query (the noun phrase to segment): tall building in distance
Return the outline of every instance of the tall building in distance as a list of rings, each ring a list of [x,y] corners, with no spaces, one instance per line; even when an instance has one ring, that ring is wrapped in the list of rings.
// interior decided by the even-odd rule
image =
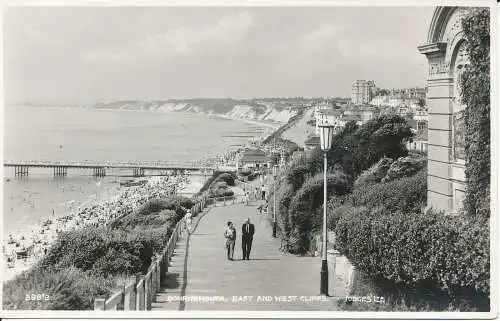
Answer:
[[[351,99],[353,104],[357,105],[364,104],[368,104],[375,95],[376,93],[376,88],[375,84],[373,80],[365,81],[367,80],[357,80],[353,82],[352,86]]]

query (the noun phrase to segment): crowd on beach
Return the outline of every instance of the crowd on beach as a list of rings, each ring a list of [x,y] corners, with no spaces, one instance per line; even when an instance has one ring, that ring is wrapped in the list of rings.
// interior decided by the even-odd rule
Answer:
[[[22,233],[10,234],[3,246],[3,254],[8,268],[15,268],[17,264],[29,265],[39,259],[48,249],[51,243],[55,241],[59,233],[70,231],[87,226],[100,226],[105,225],[118,218],[133,212],[139,207],[151,199],[163,197],[174,194],[188,182],[188,176],[181,174],[162,177],[151,177],[145,185],[129,187],[125,189],[119,194],[112,198],[107,200],[82,207],[73,212],[61,217],[54,217],[54,212],[50,218],[39,221],[39,226],[28,233]]]
[[[110,199],[88,205],[82,205],[71,213],[63,216],[55,217],[54,213],[49,217],[38,222],[38,226],[29,232],[20,232],[8,235],[8,239],[3,242],[3,253],[7,267],[13,270],[22,270],[30,266],[46,253],[52,243],[56,240],[59,233],[70,231],[88,226],[100,226],[105,225],[118,218],[131,213],[149,200],[174,194],[188,183],[188,172],[177,171],[168,176],[150,177],[145,184],[127,187],[121,193]],[[205,164],[209,163],[218,166],[233,166],[245,148],[257,142],[253,141],[245,146],[239,146],[205,161]],[[252,193],[254,198],[260,198],[263,189],[259,187],[246,192]],[[151,165],[153,162],[127,162],[126,165]],[[116,165],[115,162],[107,163]]]

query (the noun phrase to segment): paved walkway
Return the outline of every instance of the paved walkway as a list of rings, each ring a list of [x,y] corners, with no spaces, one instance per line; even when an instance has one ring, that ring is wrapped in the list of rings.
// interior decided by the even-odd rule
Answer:
[[[236,205],[211,208],[199,215],[200,219],[195,223],[192,235],[184,234],[179,240],[169,268],[167,280],[152,306],[152,310],[324,310],[337,310],[336,297],[345,297],[344,286],[341,279],[330,276],[330,289],[335,288],[335,297],[319,297],[321,257],[300,257],[280,252],[280,238],[272,238],[272,227],[266,214],[258,214],[257,206]],[[246,218],[250,218],[256,230],[249,261],[241,260],[241,225]],[[237,230],[237,237],[234,261],[227,260],[225,251],[223,233],[228,220],[235,223]],[[219,297],[222,302],[199,302],[179,301],[175,296],[187,296],[189,300],[199,296]],[[278,296],[287,296],[287,298],[278,298]]]

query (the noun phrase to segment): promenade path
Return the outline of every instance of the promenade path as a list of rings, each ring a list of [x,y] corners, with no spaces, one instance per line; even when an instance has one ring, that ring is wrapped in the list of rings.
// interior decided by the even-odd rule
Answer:
[[[152,310],[239,310],[243,311],[276,310],[313,310],[337,310],[336,297],[345,297],[344,285],[339,278],[332,278],[331,283],[335,290],[333,297],[319,297],[321,257],[301,257],[280,252],[280,238],[272,238],[272,230],[270,221],[266,214],[259,214],[256,206],[247,206],[242,203],[228,206],[211,208],[200,214],[198,221],[193,222],[194,231],[189,235],[185,232],[178,243],[171,261],[166,281],[152,305]],[[249,260],[242,260],[241,241],[241,225],[246,218],[250,218],[256,230]],[[229,220],[236,224],[237,234],[234,261],[227,260],[225,251],[223,233],[226,224]],[[223,296],[224,302],[200,302],[178,301],[174,296]],[[288,299],[292,302],[283,302],[274,296],[297,296]],[[259,300],[258,296],[267,296],[267,301]],[[321,298],[325,301],[317,301]]]

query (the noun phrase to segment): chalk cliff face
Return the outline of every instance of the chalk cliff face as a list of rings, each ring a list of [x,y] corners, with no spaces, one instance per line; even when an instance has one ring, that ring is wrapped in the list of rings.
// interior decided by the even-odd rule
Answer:
[[[298,113],[295,107],[278,101],[274,102],[260,102],[256,100],[248,101],[228,99],[188,99],[186,100],[148,101],[120,101],[96,104],[91,107],[95,108],[104,109],[129,110],[133,110],[163,112],[180,112],[201,113],[209,115],[214,115],[234,119],[249,120],[266,121],[280,123],[285,123],[292,117]]]

